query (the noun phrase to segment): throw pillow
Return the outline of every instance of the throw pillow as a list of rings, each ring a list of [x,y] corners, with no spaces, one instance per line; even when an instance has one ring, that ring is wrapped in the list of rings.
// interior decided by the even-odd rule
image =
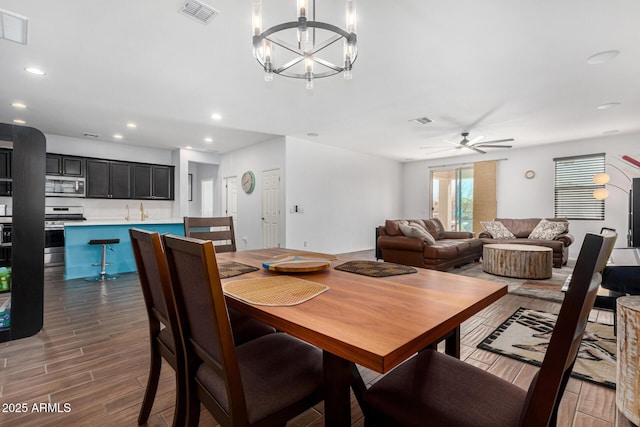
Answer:
[[[490,222],[480,222],[481,226],[495,239],[514,239],[515,235],[504,226],[501,222],[497,221],[492,221]]]
[[[400,224],[399,227],[401,231],[405,236],[410,237],[420,238],[424,240],[427,245],[434,245],[435,241],[434,237],[423,228],[419,225],[415,223],[409,224]]]
[[[568,232],[568,223],[564,221],[549,221],[545,219],[542,219],[530,234],[528,238],[538,240],[553,240],[561,234]]]

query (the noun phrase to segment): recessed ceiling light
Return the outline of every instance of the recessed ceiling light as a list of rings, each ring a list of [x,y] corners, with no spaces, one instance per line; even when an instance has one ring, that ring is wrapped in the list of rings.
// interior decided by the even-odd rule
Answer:
[[[586,61],[587,63],[592,65],[604,63],[612,60],[617,57],[621,52],[617,50],[608,50],[606,51],[599,52],[589,57]]]
[[[26,124],[26,121],[21,119],[14,119],[13,122],[17,124]]]
[[[605,110],[617,107],[621,105],[619,102],[612,102],[610,103],[606,103],[598,106],[597,109],[601,110]]]
[[[113,137],[114,139],[118,139],[119,140],[123,139],[123,135],[119,134],[114,134]]]
[[[46,75],[46,72],[38,68],[34,67],[26,67],[25,70],[26,71],[30,73],[35,75],[42,76]]]
[[[16,102],[11,104],[14,108],[21,109],[26,109],[27,107],[28,106],[22,103]]]
[[[185,149],[190,150],[192,149],[192,146],[185,146]]]
[[[213,139],[209,137],[205,137],[207,138],[204,138],[204,141],[207,143],[212,143],[213,141]]]
[[[426,117],[421,117],[409,120],[423,125],[430,123],[432,123],[435,122],[431,119],[425,116]]]
[[[213,113],[211,116],[212,119],[215,120],[221,120],[222,118],[222,116],[218,113]]]
[[[129,128],[137,128],[137,125],[134,123],[130,122],[125,125]]]

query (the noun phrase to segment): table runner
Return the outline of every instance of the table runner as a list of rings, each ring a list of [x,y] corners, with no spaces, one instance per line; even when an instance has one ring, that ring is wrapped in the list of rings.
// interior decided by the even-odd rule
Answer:
[[[306,301],[328,290],[329,286],[289,276],[274,276],[274,277],[255,279],[248,279],[229,282],[224,285],[224,292],[233,297],[247,302],[252,304],[274,306],[287,306],[296,305]]]

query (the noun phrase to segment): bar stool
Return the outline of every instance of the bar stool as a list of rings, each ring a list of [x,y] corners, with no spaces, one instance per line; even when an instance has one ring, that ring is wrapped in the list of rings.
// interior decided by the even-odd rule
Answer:
[[[121,239],[117,238],[115,239],[93,239],[88,242],[89,245],[102,245],[101,258],[101,262],[92,264],[92,266],[100,266],[101,269],[100,274],[94,277],[87,278],[84,280],[91,281],[98,281],[111,280],[117,278],[117,275],[106,274],[106,266],[112,264],[106,262],[106,253],[107,245],[119,244]],[[113,251],[111,247],[108,248]]]

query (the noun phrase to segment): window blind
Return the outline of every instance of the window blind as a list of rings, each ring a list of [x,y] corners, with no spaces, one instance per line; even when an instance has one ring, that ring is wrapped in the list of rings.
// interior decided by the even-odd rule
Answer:
[[[577,220],[604,220],[605,210],[604,200],[598,200],[593,197],[593,191],[598,188],[603,188],[604,185],[594,184],[593,179],[594,174],[605,172],[605,153],[559,158],[554,158],[555,166],[555,185],[554,208],[555,217],[565,218]]]

